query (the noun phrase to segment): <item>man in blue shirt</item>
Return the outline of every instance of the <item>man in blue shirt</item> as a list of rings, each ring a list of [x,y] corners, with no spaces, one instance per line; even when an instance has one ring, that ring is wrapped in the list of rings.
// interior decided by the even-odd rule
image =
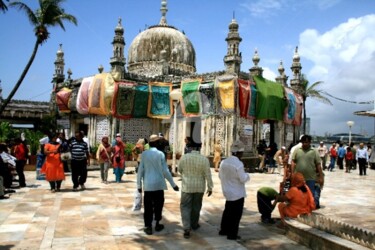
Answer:
[[[339,146],[338,153],[337,151],[338,155],[337,164],[339,167],[339,169],[343,169],[343,161],[345,157],[346,153],[346,151],[344,147],[343,148],[343,143],[340,143]]]
[[[164,225],[159,223],[162,218],[162,211],[164,204],[164,192],[167,188],[165,180],[166,178],[175,191],[179,191],[179,187],[174,182],[171,174],[168,169],[163,152],[159,151],[156,147],[158,144],[159,137],[156,135],[151,135],[149,142],[150,149],[143,152],[141,160],[138,168],[137,179],[137,187],[139,192],[142,193],[142,185],[143,183],[144,195],[144,221],[145,227],[144,232],[149,235],[153,234],[152,227],[152,222],[154,217],[156,222],[155,231],[160,231],[164,229]]]

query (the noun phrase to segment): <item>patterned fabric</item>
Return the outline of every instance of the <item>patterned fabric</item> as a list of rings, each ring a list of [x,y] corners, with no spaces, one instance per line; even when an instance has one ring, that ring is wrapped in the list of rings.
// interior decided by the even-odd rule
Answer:
[[[77,112],[81,114],[85,115],[89,113],[89,107],[88,98],[89,100],[90,87],[94,79],[94,77],[88,77],[83,79],[78,92],[76,106]]]
[[[199,91],[201,96],[202,109],[201,113],[207,115],[214,114],[216,110],[216,100],[215,95],[214,82],[208,82],[210,83],[206,83],[200,84]]]
[[[103,115],[107,115],[110,113],[112,102],[112,98],[114,94],[114,81],[112,75],[108,73],[104,73],[100,74],[94,75],[94,79],[90,87],[90,92],[88,100],[89,100],[89,113],[92,114]]]
[[[293,125],[300,126],[302,123],[302,117],[303,101],[303,97],[295,92],[294,93],[296,100],[296,111],[293,122],[292,123]]]
[[[182,100],[181,105],[182,111],[185,116],[196,116],[200,114],[200,99],[199,86],[201,82],[201,79],[196,79],[188,81],[183,81],[181,84]]]
[[[255,83],[251,82],[250,89],[251,87],[250,98],[250,102],[248,112],[248,117],[254,119],[255,119],[256,113],[256,109],[257,95],[257,91]]]
[[[178,170],[182,177],[182,187],[181,191],[187,193],[204,193],[206,188],[206,181],[207,183],[207,187],[208,191],[212,191],[213,183],[211,173],[209,160],[205,156],[201,155],[198,151],[191,151],[193,152],[183,155],[179,162],[178,166]]]
[[[147,85],[142,85],[144,84],[135,86],[134,108],[133,113],[133,117],[138,118],[143,118],[147,117],[147,113],[149,94],[149,86]]]
[[[218,106],[217,113],[222,114],[233,114],[235,111],[235,83],[236,77],[227,75],[229,76],[224,75],[224,76],[217,77],[215,81],[215,86],[218,98]]]
[[[257,95],[256,119],[261,120],[266,120],[266,119],[283,121],[283,118],[285,109],[287,105],[284,96],[284,91],[282,85],[266,79],[260,76],[254,76],[254,80],[255,80],[258,92]]]
[[[150,82],[149,87],[150,93],[149,97],[148,110],[148,117],[153,118],[164,119],[168,119],[171,117],[172,113],[172,101],[169,96],[170,93],[172,89],[172,83]]]
[[[240,117],[248,118],[248,112],[250,101],[250,97],[251,93],[250,88],[250,81],[241,79],[238,79],[238,88],[239,86],[238,93],[239,97],[238,98],[240,113]]]
[[[122,82],[117,82],[116,81],[115,86],[114,96],[112,104],[112,114],[114,117],[124,119],[131,118],[132,116],[133,107],[135,94],[135,85],[134,83]]]
[[[286,110],[285,108],[284,117],[284,123],[288,124],[292,124],[296,114],[296,98],[293,90],[285,87],[284,89],[285,91],[285,95],[287,99],[288,105]]]
[[[60,91],[56,93],[56,103],[60,112],[68,113],[70,112],[69,105],[70,98],[72,91],[71,89],[63,87]]]
[[[77,100],[78,96],[79,88],[74,88],[71,93],[70,98],[68,104],[69,110],[72,112],[77,112]]]

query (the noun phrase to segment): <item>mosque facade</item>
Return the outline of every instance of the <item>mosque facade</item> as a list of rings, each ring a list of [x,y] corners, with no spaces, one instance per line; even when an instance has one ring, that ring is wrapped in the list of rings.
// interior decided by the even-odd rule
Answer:
[[[111,68],[109,72],[103,72],[103,67],[99,65],[98,72],[86,77],[72,79],[70,68],[66,79],[64,73],[64,53],[61,45],[57,52],[53,80],[55,92],[51,96],[51,102],[58,115],[58,123],[65,131],[68,136],[72,136],[77,129],[85,131],[92,145],[99,143],[104,134],[113,138],[116,133],[121,133],[123,138],[129,142],[134,143],[140,138],[147,138],[152,134],[163,133],[173,146],[174,151],[184,153],[185,137],[191,137],[195,146],[206,156],[213,155],[214,144],[220,144],[223,150],[223,156],[229,155],[229,148],[234,140],[239,139],[245,143],[247,152],[255,153],[259,139],[266,139],[271,142],[275,142],[278,146],[288,145],[299,137],[302,105],[297,93],[301,71],[300,59],[296,48],[291,69],[293,73],[289,88],[287,84],[288,79],[281,61],[278,70],[280,75],[272,82],[262,79],[263,69],[259,66],[260,58],[256,50],[253,57],[253,66],[248,73],[241,71],[242,57],[240,50],[241,39],[237,21],[233,18],[229,24],[226,40],[227,50],[223,58],[225,69],[216,72],[196,74],[196,57],[194,46],[184,33],[167,23],[167,0],[161,0],[161,18],[159,24],[149,27],[134,38],[128,49],[128,59],[124,56],[125,46],[124,29],[120,18],[114,31],[115,35],[112,42],[113,52],[110,62]],[[175,89],[181,90],[182,96],[179,102],[174,102],[169,95]],[[174,104],[177,104],[176,112],[177,122],[173,123]],[[278,94],[270,94],[272,89],[279,89]]]

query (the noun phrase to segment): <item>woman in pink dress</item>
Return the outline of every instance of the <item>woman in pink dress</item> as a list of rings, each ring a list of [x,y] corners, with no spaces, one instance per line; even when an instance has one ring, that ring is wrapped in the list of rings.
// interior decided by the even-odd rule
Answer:
[[[124,154],[125,144],[122,140],[120,136],[117,136],[116,139],[116,143],[114,147],[113,148],[113,152],[112,163],[114,171],[115,177],[117,183],[120,183],[123,175],[124,174],[125,164],[125,159]]]

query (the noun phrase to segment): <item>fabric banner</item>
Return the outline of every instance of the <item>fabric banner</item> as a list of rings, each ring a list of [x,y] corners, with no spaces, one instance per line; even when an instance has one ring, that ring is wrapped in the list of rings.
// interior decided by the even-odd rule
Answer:
[[[149,86],[147,85],[142,84],[135,86],[135,93],[134,102],[133,117],[136,118],[146,118],[147,116],[148,105],[149,91]]]
[[[250,87],[250,81],[241,79],[238,79],[238,98],[240,113],[240,117],[246,118],[250,118],[248,116],[248,112],[250,101],[250,96],[251,92]]]
[[[295,92],[294,93],[296,101],[296,111],[292,124],[297,126],[301,126],[302,122],[302,118],[303,102],[303,97],[299,94]]]
[[[171,100],[169,95],[172,89],[172,83],[153,82],[149,82],[149,90],[150,94],[149,96],[148,111],[147,113],[148,117],[153,118],[164,119],[168,119],[171,117],[172,113],[171,109],[172,105],[172,100]]]
[[[215,84],[216,91],[218,98],[217,97],[218,100],[217,113],[222,114],[233,114],[235,111],[235,85],[236,77],[231,75],[226,75],[222,76],[216,77]]]
[[[207,83],[201,83],[199,89],[201,101],[201,113],[205,115],[210,115],[215,114],[216,108],[216,98],[214,86],[214,82],[211,82]]]
[[[71,93],[69,101],[68,106],[71,112],[77,112],[77,100],[78,96],[79,88],[73,88],[72,92]]]
[[[83,79],[78,92],[76,106],[78,114],[79,113],[84,115],[89,114],[89,105],[88,98],[89,100],[90,87],[94,79],[94,77],[88,77]]]
[[[190,80],[182,81],[181,85],[182,99],[181,106],[182,112],[184,116],[196,116],[200,115],[200,106],[201,108],[200,101],[200,97],[199,88],[201,81],[201,79],[194,79]]]
[[[133,108],[135,93],[135,83],[125,82],[115,82],[114,97],[112,103],[112,110],[111,112],[114,117],[122,119],[127,119],[132,117]]]
[[[255,119],[256,117],[256,109],[257,95],[257,91],[256,86],[254,82],[250,82],[250,99],[248,111],[248,117],[252,119]]]
[[[111,112],[112,100],[114,92],[114,81],[112,75],[108,73],[103,73],[101,74],[94,75],[94,79],[90,87],[89,102],[89,113],[92,114],[103,115],[107,115]]]
[[[288,124],[292,124],[296,114],[296,98],[293,90],[289,88],[285,87],[284,87],[286,99],[287,99],[287,108],[285,109],[284,116],[284,120],[283,118],[284,123]]]
[[[266,79],[260,76],[254,76],[254,80],[255,80],[258,92],[257,92],[256,115],[256,119],[261,120],[269,119],[272,120],[277,120],[282,121],[283,119],[285,109],[287,105],[284,97],[284,93],[283,86],[280,84]]]
[[[70,108],[69,107],[69,103],[72,92],[72,90],[64,87],[60,91],[56,93],[56,103],[60,112],[67,113],[71,112]]]

